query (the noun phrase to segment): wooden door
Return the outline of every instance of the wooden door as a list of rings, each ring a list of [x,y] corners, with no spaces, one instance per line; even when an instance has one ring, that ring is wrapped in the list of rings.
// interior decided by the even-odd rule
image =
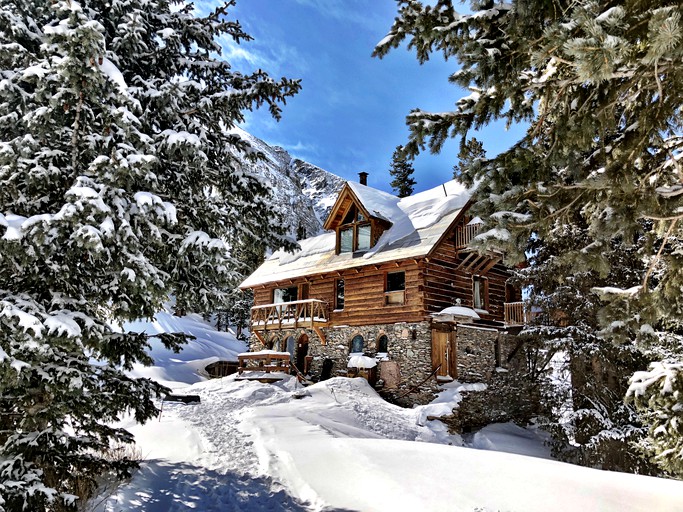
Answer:
[[[455,332],[447,332],[432,330],[432,368],[435,369],[440,366],[436,376],[449,376],[454,379],[457,378],[457,362],[455,344]]]
[[[303,374],[307,374],[306,362],[306,358],[308,354],[309,338],[307,334],[303,333],[300,337],[297,344],[296,361],[297,370]]]

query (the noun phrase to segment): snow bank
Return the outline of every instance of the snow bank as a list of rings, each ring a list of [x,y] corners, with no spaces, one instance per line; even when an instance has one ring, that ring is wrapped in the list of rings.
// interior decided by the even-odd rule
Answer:
[[[124,324],[123,330],[152,334],[180,332],[196,337],[184,346],[179,354],[165,348],[159,339],[154,338],[150,340],[150,354],[154,360],[154,365],[148,367],[138,364],[129,372],[132,376],[151,378],[170,388],[179,388],[204,380],[203,371],[208,364],[221,360],[237,361],[237,354],[246,351],[246,344],[236,339],[231,333],[218,331],[199,315],[191,314],[181,317],[173,315],[168,309],[158,313],[152,321],[138,321]]]

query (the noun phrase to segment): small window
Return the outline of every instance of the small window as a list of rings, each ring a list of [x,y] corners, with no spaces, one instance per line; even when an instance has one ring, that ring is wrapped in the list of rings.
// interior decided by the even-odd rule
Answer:
[[[392,272],[387,274],[387,287],[386,292],[405,291],[405,272]]]
[[[382,335],[378,338],[377,343],[377,352],[380,353],[387,353],[388,351],[388,338],[386,335]]]
[[[340,310],[344,309],[345,291],[345,284],[344,279],[338,279],[335,283],[335,309]]]
[[[293,361],[295,360],[296,341],[293,336],[290,336],[286,338],[285,345],[285,351],[290,353],[290,360]]]
[[[357,210],[355,206],[352,206],[348,211],[344,218],[342,222],[342,224],[349,224],[355,222],[357,219],[357,214],[358,216]]]
[[[358,245],[357,250],[366,250],[370,249],[371,239],[371,227],[368,223],[364,225],[359,225],[357,229],[358,233]]]
[[[474,309],[486,310],[488,307],[488,300],[487,279],[483,277],[479,276],[472,276],[473,284],[473,305]]]
[[[356,205],[351,205],[344,215],[341,223],[337,229],[337,254],[344,253],[367,250],[371,248],[372,242],[372,225]]]
[[[394,272],[388,273],[386,277],[385,298],[385,305],[397,305],[404,304],[405,300],[405,272],[401,271],[399,272]]]
[[[353,252],[353,227],[347,227],[349,228],[344,228],[340,230],[340,252],[342,253],[349,252]]]
[[[298,287],[294,286],[295,287],[282,288],[278,288],[273,290],[273,303],[284,303],[296,301],[298,296]]]
[[[351,344],[351,348],[350,352],[353,353],[362,353],[364,349],[364,339],[362,335],[357,335],[352,338]]]

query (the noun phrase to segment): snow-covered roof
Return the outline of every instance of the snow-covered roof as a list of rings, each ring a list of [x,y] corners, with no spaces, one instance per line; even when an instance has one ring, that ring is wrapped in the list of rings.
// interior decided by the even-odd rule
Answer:
[[[372,216],[392,222],[396,222],[396,219],[405,215],[403,211],[398,204],[401,199],[393,195],[380,190],[369,187],[356,182],[346,182],[363,206]]]
[[[290,254],[282,250],[274,253],[251,275],[241,284],[240,288],[248,288],[264,284],[311,275],[397,260],[427,256],[469,201],[473,191],[453,180],[432,189],[401,199],[385,192],[355,183],[349,183],[350,188],[369,213],[385,219],[393,224],[385,231],[374,246],[365,252],[335,254],[336,232],[330,232],[300,241],[300,250]]]

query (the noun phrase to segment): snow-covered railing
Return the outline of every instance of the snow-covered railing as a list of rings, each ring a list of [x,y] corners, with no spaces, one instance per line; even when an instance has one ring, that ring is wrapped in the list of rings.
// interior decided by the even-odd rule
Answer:
[[[245,371],[255,371],[268,373],[273,372],[282,372],[289,373],[290,369],[290,361],[291,355],[287,352],[280,352],[267,350],[253,353],[242,353],[238,355],[238,372],[241,376]]]
[[[456,248],[462,248],[467,246],[471,241],[480,231],[483,226],[483,222],[471,222],[466,225],[462,226],[457,226],[455,234],[455,244]]]
[[[531,315],[525,302],[504,303],[504,314],[505,324],[510,325],[524,325],[528,324],[531,317]]]
[[[327,311],[328,307],[326,302],[315,299],[310,299],[281,303],[276,303],[251,307],[251,320],[252,330],[269,330],[274,329],[321,326],[327,323],[328,319]]]

